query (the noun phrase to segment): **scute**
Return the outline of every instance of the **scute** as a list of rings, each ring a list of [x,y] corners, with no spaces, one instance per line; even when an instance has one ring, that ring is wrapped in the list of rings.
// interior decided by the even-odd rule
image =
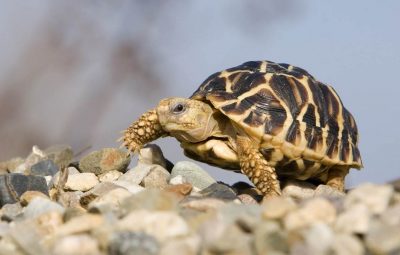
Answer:
[[[190,98],[209,102],[237,124],[250,135],[260,140],[260,144],[265,144],[265,137],[272,137],[276,144],[284,144],[281,150],[287,156],[297,155],[299,150],[303,152],[303,162],[290,157],[286,164],[313,166],[316,161],[321,160],[326,164],[348,165],[357,168],[362,167],[360,153],[357,147],[358,141],[358,131],[354,119],[350,113],[343,105],[339,97],[333,88],[318,81],[305,70],[288,64],[279,64],[268,61],[252,61],[214,74],[204,81]],[[273,150],[260,148],[265,156],[271,157]],[[282,162],[274,162],[274,164],[283,164]]]

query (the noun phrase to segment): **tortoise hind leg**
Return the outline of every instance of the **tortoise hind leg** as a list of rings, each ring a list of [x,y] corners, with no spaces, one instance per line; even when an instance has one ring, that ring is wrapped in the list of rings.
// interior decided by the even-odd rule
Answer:
[[[346,166],[334,166],[330,169],[329,170],[327,178],[327,185],[341,192],[344,192],[345,180],[345,176],[348,174],[349,170],[350,167]]]
[[[236,141],[237,143],[237,149],[239,161],[242,173],[244,173],[263,194],[266,197],[270,197],[274,196],[281,195],[280,185],[274,168],[268,165],[268,163],[258,149],[254,146],[249,138],[241,136],[238,136]]]

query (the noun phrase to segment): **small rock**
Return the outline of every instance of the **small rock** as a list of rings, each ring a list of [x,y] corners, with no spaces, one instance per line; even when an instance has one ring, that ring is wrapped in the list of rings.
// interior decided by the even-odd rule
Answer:
[[[199,211],[203,212],[210,211],[214,211],[221,207],[225,205],[225,202],[221,200],[213,198],[204,198],[200,199],[195,199],[190,201],[184,202],[180,205],[184,208],[188,208]]]
[[[181,237],[189,234],[190,229],[185,221],[180,216],[173,212],[167,211],[156,211],[140,210],[136,210],[131,212],[117,223],[117,227],[119,230],[138,231],[142,231],[147,234],[155,237],[162,242],[167,240],[171,238]]]
[[[149,188],[158,188],[162,189],[168,185],[167,181],[170,175],[168,171],[162,167],[157,165],[154,165],[151,170],[146,177],[145,176],[142,182],[144,187]]]
[[[186,180],[194,186],[200,189],[204,189],[217,182],[209,175],[209,174],[200,167],[194,163],[187,161],[181,161],[177,163],[176,163],[171,173],[171,178],[173,178],[178,175],[184,176]]]
[[[296,200],[301,200],[308,199],[314,197],[315,193],[314,189],[316,188],[315,185],[303,181],[295,180],[289,180],[284,184],[284,188],[282,190],[282,195],[291,197]]]
[[[79,191],[73,191],[71,192],[61,192],[58,196],[57,202],[61,204],[63,206],[67,208],[70,207],[81,207],[80,201],[83,194],[83,192]]]
[[[339,234],[335,236],[332,244],[332,248],[333,254],[344,255],[361,255],[365,254],[365,250],[360,240],[354,236],[353,235],[343,234]]]
[[[342,233],[355,234],[364,234],[368,231],[371,213],[365,204],[358,203],[351,206],[345,211],[340,214],[339,215],[335,223],[335,230]]]
[[[199,251],[201,240],[199,237],[200,236],[196,236],[192,235],[194,236],[189,236],[177,239],[173,239],[164,244],[163,245],[160,252],[160,255],[195,255],[199,254],[198,250]]]
[[[31,168],[31,173],[32,175],[47,176],[54,176],[59,170],[58,166],[51,160],[44,160],[34,164]]]
[[[393,186],[395,191],[400,192],[400,179],[398,179],[396,180],[389,183],[389,184]]]
[[[94,173],[78,173],[80,174],[69,175],[66,183],[65,184],[64,188],[68,190],[73,190],[78,191],[76,190],[82,191],[86,191],[92,188],[98,184],[99,183],[98,179]]]
[[[28,220],[24,220],[26,221],[17,222],[11,227],[9,233],[13,240],[23,252],[21,254],[49,254],[41,241],[43,238],[43,234],[39,231],[35,222]]]
[[[102,182],[111,182],[117,180],[122,174],[121,172],[114,170],[110,171],[109,171],[103,174],[99,175],[99,181]]]
[[[142,209],[154,211],[153,210],[161,211],[166,210],[177,210],[178,199],[175,195],[160,190],[154,189],[146,189],[138,193],[125,199],[123,203],[120,205],[124,215],[132,211]]]
[[[81,207],[67,207],[64,213],[63,217],[63,221],[66,222],[67,222],[76,217],[78,217],[83,215],[87,212]]]
[[[400,203],[398,204],[396,204],[388,208],[381,216],[382,221],[387,224],[390,225],[400,225]]]
[[[201,194],[206,197],[216,198],[221,199],[228,200],[232,200],[236,199],[236,193],[227,185],[219,183],[214,183],[212,184],[206,188],[200,191],[200,195]]]
[[[186,179],[186,178],[181,175],[178,175],[172,178],[170,178],[169,183],[169,184],[173,185],[177,185],[181,184],[188,183]]]
[[[52,178],[49,184],[47,185],[50,187],[56,187],[58,185],[59,177],[61,173],[59,170]],[[68,167],[67,169],[68,173],[68,177],[69,176],[76,174],[80,174],[80,172],[74,167]]]
[[[126,198],[132,195],[130,192],[123,188],[116,188],[103,195],[98,197],[94,200],[88,205],[89,210],[91,213],[94,209],[103,213],[110,211],[114,212],[116,214],[118,213],[120,209],[120,205],[123,203]]]
[[[139,185],[143,180],[149,173],[153,167],[155,165],[139,165],[129,170],[124,174],[120,177],[119,176],[118,181],[125,181],[133,183]]]
[[[277,197],[266,200],[264,200],[262,205],[263,207],[263,217],[266,219],[280,219],[290,212],[295,210],[297,207],[295,202],[289,197]]]
[[[16,217],[22,213],[22,207],[19,203],[15,203],[13,204],[7,204],[2,207],[0,211],[1,219],[1,220],[6,221],[12,221],[16,219]]]
[[[240,228],[235,225],[230,225],[225,229],[223,234],[221,235],[209,245],[208,250],[211,254],[252,254],[252,240],[250,235],[242,232]]]
[[[190,183],[186,183],[182,184],[172,185],[167,186],[164,190],[168,192],[171,192],[177,195],[182,198],[188,195],[189,195],[192,190],[193,187],[192,186]]]
[[[91,214],[87,213],[88,214],[83,214],[82,216],[78,216],[71,219],[56,230],[55,235],[65,236],[89,231],[104,224],[104,220],[103,216],[95,214]]]
[[[47,158],[53,161],[57,166],[61,167],[65,167],[69,165],[73,158],[73,152],[71,147],[67,145],[56,145],[45,149],[44,152],[46,154]]]
[[[301,208],[295,211],[290,212],[284,219],[284,225],[287,230],[292,230],[308,226],[313,223],[320,222],[328,224],[332,224],[336,217],[336,211],[335,207],[331,204],[324,198],[314,198],[308,201],[307,201],[305,205]]]
[[[334,234],[330,227],[328,227],[325,223],[317,222],[312,224],[309,228],[304,231],[305,247],[309,254],[329,254],[330,249],[334,239]]]
[[[48,189],[46,181],[43,177],[39,176],[28,175],[28,176],[22,174],[10,173],[12,174],[0,175],[0,207],[5,204],[18,202],[18,201],[23,193],[29,190],[39,191],[47,195],[48,195]]]
[[[245,204],[258,204],[257,200],[252,196],[247,194],[241,194],[237,196],[242,203]]]
[[[24,159],[20,157],[16,157],[9,160],[8,161],[0,162],[0,171],[4,174],[8,173],[9,172],[14,172],[17,167],[25,162],[25,160]]]
[[[167,163],[165,158],[159,146],[155,144],[148,144],[142,148],[139,153],[138,162],[142,164],[153,165],[159,165],[163,167],[165,170],[167,167]]]
[[[394,191],[393,187],[389,185],[379,185],[367,183],[368,184],[363,184],[349,192],[345,199],[344,206],[348,208],[356,203],[361,203],[366,205],[373,214],[381,214],[388,206],[392,195]]]
[[[280,255],[289,254],[289,244],[287,240],[287,233],[283,232],[278,222],[274,221],[264,221],[259,223],[254,232],[254,243],[256,254],[275,254]]]
[[[380,221],[373,221],[369,230],[365,238],[365,243],[367,247],[371,254],[400,254],[400,225],[389,225]]]
[[[128,157],[125,151],[120,150],[113,148],[106,148],[99,151],[95,151],[87,155],[81,159],[79,165],[79,169],[83,172],[93,173],[97,175],[103,174],[103,173],[114,170],[122,172],[126,172],[126,170],[130,162],[130,157]]]
[[[64,209],[61,205],[46,198],[39,197],[35,197],[24,209],[23,214],[25,219],[35,218],[43,214],[55,211],[55,212],[64,213]]]
[[[94,238],[86,234],[79,234],[81,235],[66,236],[61,238],[56,241],[52,253],[53,254],[73,255],[77,254],[82,255],[86,255],[101,254],[99,247],[98,241]]]
[[[43,193],[38,191],[31,190],[23,193],[20,198],[20,204],[23,206],[27,206],[34,198],[39,197],[46,199],[49,199],[49,197],[44,194]]]
[[[140,192],[144,190],[144,187],[143,187],[139,185],[128,181],[118,180],[113,182],[112,183],[116,185],[124,188],[130,192],[130,193],[135,194]]]
[[[19,165],[15,168],[13,172],[16,173],[29,173],[32,166],[41,161],[47,159],[46,154],[35,145],[35,146],[32,147],[32,153],[25,159],[24,163]]]
[[[135,232],[123,231],[117,232],[112,234],[111,239],[109,243],[108,250],[109,255],[134,255],[138,254],[145,255],[155,255],[159,254],[160,245],[156,239],[152,236],[141,232]]]
[[[332,198],[341,198],[345,196],[345,193],[341,192],[336,189],[332,188],[331,186],[325,185],[318,185],[316,189],[315,190],[315,196],[322,196]]]
[[[50,212],[42,214],[35,219],[35,221],[39,227],[40,232],[44,234],[45,235],[52,235],[63,223],[63,216],[60,212],[54,211],[50,211]]]

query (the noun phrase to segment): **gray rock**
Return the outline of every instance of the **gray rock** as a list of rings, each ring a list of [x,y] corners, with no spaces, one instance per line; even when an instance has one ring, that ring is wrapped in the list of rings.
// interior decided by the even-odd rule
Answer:
[[[365,238],[365,243],[367,247],[371,254],[400,254],[400,224],[396,225],[389,225],[381,221],[376,220],[373,221],[369,230]]]
[[[124,188],[133,194],[139,193],[140,192],[144,190],[144,187],[143,187],[139,185],[128,181],[119,180],[112,182],[112,183],[116,185]]]
[[[335,207],[324,198],[317,197],[307,201],[303,207],[295,211],[290,212],[284,219],[284,225],[287,230],[293,230],[305,227],[310,225],[316,222],[320,222],[328,224],[332,224],[336,218],[336,211]]]
[[[237,198],[237,196],[233,189],[232,189],[227,185],[219,183],[214,183],[199,192],[205,197],[216,198],[226,200],[233,200]]]
[[[95,186],[99,183],[97,176],[93,173],[81,173],[77,174],[69,175],[66,183],[65,184],[64,188],[68,190],[81,191],[85,191],[89,190]]]
[[[150,171],[147,175],[143,180],[142,182],[144,187],[149,188],[157,188],[161,189],[165,188],[168,184],[167,180],[169,179],[170,175],[168,171],[162,167],[157,165],[155,165]]]
[[[58,166],[51,160],[44,160],[37,163],[31,167],[31,173],[32,175],[47,176],[54,176],[59,170]]]
[[[80,160],[79,164],[79,168],[82,172],[86,172],[93,173],[97,175],[103,174],[109,171],[115,170],[125,173],[130,162],[130,157],[128,157],[125,151],[120,150],[113,148],[106,148],[99,151],[95,151],[87,155]]]
[[[65,167],[69,165],[73,158],[73,153],[72,148],[68,145],[56,145],[45,149],[44,152],[46,154],[47,158],[53,161],[57,166],[61,167]]]
[[[281,228],[279,223],[274,221],[263,221],[258,225],[254,231],[254,245],[256,254],[273,254],[280,255],[289,254],[289,245],[287,235]]]
[[[48,185],[50,187],[56,187],[58,185],[59,177],[61,172],[59,170],[52,178]],[[76,174],[79,174],[80,172],[74,167],[68,167],[67,169],[68,173],[68,177],[69,176]]]
[[[51,254],[74,255],[78,254],[81,255],[86,255],[101,254],[98,241],[94,238],[86,234],[81,234],[79,235],[75,235],[62,237],[58,239],[55,243],[54,248]]]
[[[123,188],[116,188],[103,195],[98,197],[91,202],[88,206],[89,211],[92,212],[102,212],[103,214],[110,211],[116,214],[117,216],[119,213],[120,207],[126,198],[132,195],[129,191]]]
[[[171,178],[173,178],[178,175],[185,177],[185,179],[195,187],[199,188],[200,189],[204,189],[216,182],[207,172],[200,167],[194,163],[187,161],[181,161],[177,163],[176,163],[171,173]]]
[[[345,193],[339,191],[327,185],[318,185],[314,192],[314,196],[322,196],[330,198],[343,198],[345,195]]]
[[[6,221],[12,221],[16,219],[16,217],[22,213],[22,206],[19,204],[21,203],[16,203],[12,204],[6,204],[0,209],[1,220]]]
[[[28,190],[32,190],[39,191],[47,195],[48,195],[48,189],[46,181],[44,177],[38,176],[29,175],[27,176],[22,174],[12,173],[10,174],[0,175],[0,206],[3,206],[5,204],[18,202],[21,195]]]
[[[126,198],[121,205],[121,209],[123,214],[125,215],[130,212],[136,210],[142,209],[154,211],[153,210],[161,211],[168,210],[176,210],[178,203],[178,198],[173,194],[159,190],[155,189],[145,189],[145,190]]]
[[[109,255],[135,255],[139,254],[144,255],[155,255],[159,254],[160,246],[159,242],[152,236],[144,233],[140,232],[120,231],[122,232],[117,232],[113,233],[109,242],[108,251]]]
[[[46,160],[47,158],[46,154],[35,145],[35,146],[32,147],[32,153],[26,158],[24,163],[15,168],[13,172],[16,173],[24,173],[29,174],[31,167],[32,166],[37,163],[43,160]]]
[[[119,176],[118,181],[125,181],[133,183],[139,185],[143,180],[149,173],[155,165],[139,165],[129,170],[124,174],[120,177]]]
[[[378,215],[382,213],[388,207],[391,197],[394,192],[393,186],[387,185],[379,185],[367,183],[362,185],[350,191],[346,197],[344,205],[347,208],[351,206],[356,203],[361,203],[366,205],[372,213]]]
[[[26,219],[35,218],[43,214],[55,211],[55,212],[64,213],[65,209],[59,204],[48,199],[40,197],[36,197],[29,203],[27,207],[25,207],[23,213],[23,217]]]
[[[212,254],[252,254],[252,239],[250,235],[243,232],[241,230],[238,226],[234,225],[230,225],[225,229],[223,234],[217,239],[212,242],[208,247],[208,251]]]
[[[182,175],[178,175],[172,178],[170,178],[169,183],[169,184],[174,185],[178,185],[186,183],[188,183],[188,182],[185,177],[182,176]]]
[[[176,238],[183,237],[189,234],[190,230],[189,227],[183,218],[174,212],[168,211],[156,211],[140,210],[136,210],[131,212],[123,218],[116,224],[116,228],[121,231],[129,231],[136,232],[141,231],[147,234],[155,237],[159,241],[163,242],[171,238]]]

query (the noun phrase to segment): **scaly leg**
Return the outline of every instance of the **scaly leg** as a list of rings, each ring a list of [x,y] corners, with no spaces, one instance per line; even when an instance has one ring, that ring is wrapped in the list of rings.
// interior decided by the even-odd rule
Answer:
[[[256,187],[258,189],[263,193],[265,197],[271,197],[281,195],[280,185],[274,168],[268,165],[268,163],[263,156],[259,151],[254,145],[248,137],[238,136],[236,141],[237,143],[237,149],[241,170],[253,183]]]
[[[341,192],[344,192],[345,181],[345,177],[348,173],[349,171],[349,167],[347,166],[335,166],[328,170],[327,185]]]

